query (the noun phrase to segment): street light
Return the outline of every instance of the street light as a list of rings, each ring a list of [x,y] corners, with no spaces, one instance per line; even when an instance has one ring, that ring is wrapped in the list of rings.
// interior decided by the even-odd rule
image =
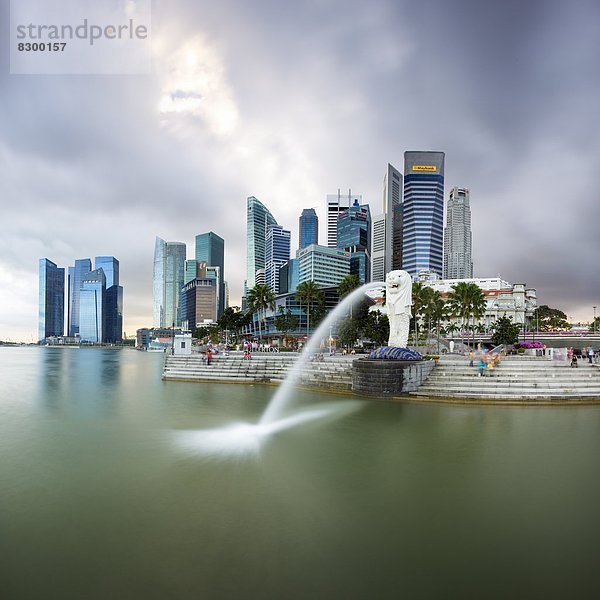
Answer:
[[[596,306],[593,306],[593,334],[595,334],[596,330]]]

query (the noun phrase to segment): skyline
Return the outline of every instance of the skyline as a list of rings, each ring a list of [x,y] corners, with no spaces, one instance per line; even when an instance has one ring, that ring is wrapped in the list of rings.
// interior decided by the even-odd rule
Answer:
[[[37,332],[37,264],[41,256],[65,267],[83,256],[119,255],[122,281],[126,288],[124,332],[152,324],[152,256],[155,237],[185,243],[192,259],[195,234],[212,230],[226,240],[225,270],[233,305],[240,305],[245,268],[245,198],[255,195],[292,234],[292,249],[298,248],[298,218],[303,209],[315,207],[320,221],[319,242],[325,245],[326,195],[351,189],[378,215],[382,209],[383,180],[388,162],[402,172],[405,150],[445,151],[445,204],[453,186],[470,189],[475,277],[497,277],[537,288],[539,303],[562,309],[574,320],[590,320],[600,297],[596,265],[600,244],[595,225],[600,216],[595,179],[599,143],[590,125],[599,110],[600,81],[593,64],[600,45],[600,8],[589,1],[572,8],[558,2],[504,3],[486,7],[469,0],[447,3],[440,0],[414,5],[402,2],[347,3],[327,2],[301,4],[291,24],[284,7],[272,2],[191,3],[183,0],[154,6],[152,76],[9,76],[8,46],[2,47],[0,134],[0,195],[7,227],[0,241],[0,339],[30,341]],[[8,6],[2,5],[0,25],[8,30]]]

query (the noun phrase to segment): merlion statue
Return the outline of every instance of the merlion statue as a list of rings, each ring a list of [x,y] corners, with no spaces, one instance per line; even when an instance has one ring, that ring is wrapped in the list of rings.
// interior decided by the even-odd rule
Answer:
[[[410,323],[412,299],[412,281],[409,273],[402,270],[395,270],[388,273],[386,277],[386,305],[390,327],[390,331],[388,343],[388,347],[407,348]]]

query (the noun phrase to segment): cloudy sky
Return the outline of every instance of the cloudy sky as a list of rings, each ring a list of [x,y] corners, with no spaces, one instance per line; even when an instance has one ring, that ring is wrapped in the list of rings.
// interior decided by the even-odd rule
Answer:
[[[45,256],[64,267],[81,258],[110,253],[120,260],[125,297],[125,332],[152,324],[152,262],[155,236],[188,243],[188,257],[192,258],[194,235],[213,230],[226,240],[226,277],[230,283],[233,304],[239,304],[245,269],[245,197],[255,194],[297,238],[298,216],[304,207],[315,207],[321,217],[321,241],[325,240],[324,206],[326,194],[350,188],[369,202],[375,214],[381,209],[382,183],[387,161],[402,170],[404,150],[438,150],[446,152],[446,195],[455,184],[471,189],[475,276],[498,276],[537,288],[539,301],[562,309],[573,319],[591,319],[593,305],[600,306],[600,204],[597,180],[600,172],[600,4],[595,0],[560,1],[402,0],[316,0],[291,3],[275,0],[157,0],[152,11],[153,62],[151,75],[10,75],[8,42],[9,2],[2,1],[2,60],[0,79],[0,192],[2,232],[0,239],[0,339],[32,341],[37,338],[38,259]]]

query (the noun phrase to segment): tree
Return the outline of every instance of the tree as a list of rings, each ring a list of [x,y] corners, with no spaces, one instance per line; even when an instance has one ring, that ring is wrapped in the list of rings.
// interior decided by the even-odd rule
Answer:
[[[338,286],[338,291],[340,300],[342,299],[351,292],[355,289],[360,288],[361,284],[359,276],[354,274],[352,274],[344,277],[340,282]]]
[[[288,332],[297,329],[298,325],[298,320],[296,316],[292,314],[291,310],[288,308],[285,312],[283,307],[281,305],[279,308],[279,314],[275,318],[274,322],[276,329],[282,333],[285,339]]]
[[[367,316],[366,323],[364,330],[364,335],[371,340],[378,346],[382,346],[386,344],[389,338],[389,321],[388,316],[378,311],[370,311]]]
[[[242,312],[236,307],[226,307],[221,317],[216,321],[220,331],[224,331],[236,335],[245,323],[248,318],[246,314]]]
[[[493,331],[492,339],[493,343],[498,345],[503,344],[508,345],[516,343],[518,341],[518,337],[521,327],[521,325],[517,323],[513,323],[511,318],[504,316],[495,321],[491,326]]]
[[[347,316],[340,324],[338,328],[338,339],[340,344],[347,346],[353,346],[360,335],[360,331],[356,321],[353,317]]]
[[[475,320],[482,318],[486,310],[486,300],[481,288],[474,283],[460,282],[452,286],[452,291],[448,296],[448,302],[451,310],[454,315],[461,318],[463,327],[468,326],[470,317],[473,317],[473,345],[474,343],[474,330]]]
[[[419,331],[418,324],[419,318],[423,316],[423,309],[430,294],[429,290],[434,291],[429,287],[420,282],[414,282],[412,285],[412,315],[414,330],[415,344],[418,349],[418,341]]]
[[[312,312],[316,323],[322,318],[324,313],[325,301],[325,297],[323,292],[315,282],[310,280],[300,283],[297,287],[295,297],[301,306],[303,311],[307,316],[307,338],[310,328],[310,318]]]
[[[532,320],[535,324],[536,328],[540,331],[567,330],[571,329],[571,325],[567,321],[567,315],[562,311],[558,309],[552,308],[547,305],[541,305],[535,309]]]
[[[274,310],[275,306],[275,297],[270,287],[265,284],[257,284],[254,288],[248,290],[247,297],[248,306],[251,311],[257,311],[259,318],[259,339],[262,339],[262,333],[261,324],[264,323],[264,314],[267,308]]]

